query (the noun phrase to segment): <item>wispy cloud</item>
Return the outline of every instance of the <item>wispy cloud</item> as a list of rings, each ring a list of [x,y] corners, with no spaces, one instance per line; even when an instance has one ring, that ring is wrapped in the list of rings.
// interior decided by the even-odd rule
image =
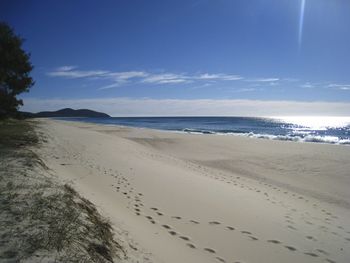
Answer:
[[[299,85],[300,88],[307,89],[330,89],[336,91],[345,91],[350,90],[350,84],[343,84],[319,82],[313,83],[315,82],[306,82],[304,83]]]
[[[99,87],[98,90],[104,90],[114,88],[121,86],[121,84],[117,82],[117,83],[110,84],[105,86]]]
[[[108,71],[104,71],[100,70],[101,71],[71,71],[53,72],[48,75],[59,77],[58,76],[62,77],[73,78],[91,78],[96,77],[94,78],[103,77],[107,72],[108,74]]]
[[[291,84],[295,87],[306,89],[319,88],[326,88],[338,90],[350,90],[350,84],[330,84],[306,82],[302,83],[300,79],[290,78],[264,77],[262,78],[247,78],[237,74],[217,73],[202,72],[193,74],[187,73],[157,72],[137,70],[127,71],[93,70],[81,70],[76,66],[66,65],[57,68],[47,73],[48,76],[72,79],[85,79],[93,81],[99,80],[103,80],[103,86],[100,81],[95,83],[101,87],[96,88],[99,90],[106,90],[120,87],[129,84],[168,85],[193,84],[191,89],[204,88],[216,84],[224,84],[224,82],[237,82],[241,84],[234,84],[235,92],[249,92],[258,91],[257,87],[264,88],[280,86],[290,87]],[[245,82],[249,83],[248,87],[243,83]]]
[[[142,81],[146,83],[159,84],[164,84],[183,83],[187,83],[191,82],[191,79],[187,76],[180,74],[166,73],[162,73],[164,74],[153,74],[148,76],[142,80]]]
[[[254,82],[276,82],[280,80],[279,78],[258,78],[256,79],[247,79],[247,81]]]
[[[145,77],[149,75],[146,72],[140,71],[113,72],[105,70],[77,70],[77,66],[61,66],[63,67],[59,67],[54,70],[47,73],[48,76],[56,77],[77,78],[108,78],[117,81],[128,80],[128,79]]]
[[[350,90],[350,84],[329,84],[327,87],[332,89],[343,90]]]
[[[238,75],[222,74],[212,74],[204,73],[206,74],[202,74],[194,78],[196,78],[202,80],[226,80],[230,81],[231,80],[241,80],[244,78]]]
[[[190,74],[184,73],[180,74],[165,72],[161,73],[157,73],[142,71],[134,71],[116,72],[104,70],[80,70],[75,66],[63,66],[57,68],[54,70],[47,73],[48,76],[53,77],[57,77],[73,79],[89,79],[93,80],[100,79],[104,79],[113,82],[98,89],[102,90],[109,89],[121,86],[131,81],[138,83],[159,84],[182,84],[195,82],[218,81],[234,81],[244,79],[240,75],[219,73],[213,74],[209,73],[195,74]]]
[[[196,75],[186,74],[181,74],[165,73],[163,74],[151,74],[146,78],[142,82],[151,83],[161,84],[174,83],[190,83],[196,81],[231,81],[240,80],[244,78],[238,75],[226,74],[221,73],[215,74],[205,73]]]
[[[107,76],[105,75],[109,73],[109,71],[99,70],[84,71],[78,70],[74,70],[75,68],[74,68],[66,66],[58,68],[55,70],[47,73],[48,76],[56,77],[73,78],[90,78],[95,77],[95,78]]]
[[[107,80],[111,82],[110,84],[103,86],[97,89],[102,90],[109,89],[121,86],[127,82],[132,79],[142,79],[149,76],[148,72],[138,71],[112,72],[105,70],[77,70],[77,66],[63,66],[57,68],[53,71],[47,72],[47,75],[51,77],[59,77],[73,79],[79,79],[102,80]]]
[[[66,66],[63,66],[56,68],[56,71],[69,71],[74,69],[78,67],[76,66],[68,65],[64,65]]]
[[[309,82],[305,83],[300,85],[301,88],[310,89],[315,88],[315,84],[313,84]]]
[[[124,72],[119,72],[109,73],[105,75],[108,77],[110,77],[117,81],[127,80],[135,78],[140,78],[147,77],[149,74],[145,72],[141,71],[128,71]]]
[[[259,90],[256,88],[242,88],[235,91],[238,92],[251,92]]]

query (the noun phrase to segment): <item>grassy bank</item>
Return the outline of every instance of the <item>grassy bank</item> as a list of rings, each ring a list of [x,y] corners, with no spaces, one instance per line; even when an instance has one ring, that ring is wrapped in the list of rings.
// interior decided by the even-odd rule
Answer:
[[[100,215],[92,203],[80,196],[71,186],[61,184],[52,177],[48,169],[36,153],[34,149],[46,140],[35,128],[35,121],[25,121],[8,120],[0,122],[0,261],[37,261],[82,262],[112,262],[125,256],[123,249],[114,239],[111,224]]]

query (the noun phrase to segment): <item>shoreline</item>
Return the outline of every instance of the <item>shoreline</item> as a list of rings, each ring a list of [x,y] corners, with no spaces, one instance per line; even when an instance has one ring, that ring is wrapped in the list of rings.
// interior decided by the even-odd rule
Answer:
[[[268,140],[258,140],[237,136],[208,136],[159,131],[151,129],[103,125],[47,119],[40,119],[42,130],[49,138],[41,153],[46,163],[62,180],[71,182],[81,195],[93,202],[112,223],[128,232],[138,246],[149,253],[152,262],[282,262],[347,262],[350,257],[350,225],[347,220],[350,216],[349,171],[350,148],[318,143],[310,144]]]
[[[171,129],[163,129],[144,127],[131,126],[119,124],[108,124],[81,120],[77,120],[72,117],[72,120],[66,119],[55,119],[61,121],[76,122],[87,123],[106,126],[117,127],[133,128],[138,129],[148,129],[161,132],[161,131],[166,132],[182,133],[186,134],[203,135],[229,136],[234,136],[245,137],[255,139],[261,139],[277,141],[281,141],[301,143],[310,143],[325,144],[346,146],[350,145],[350,139],[339,139],[338,137],[330,136],[311,135],[307,135],[303,137],[299,135],[291,136],[293,135],[282,135],[262,134],[251,132],[244,133],[242,132],[226,132],[206,131],[202,131],[189,128],[185,128],[181,130]]]

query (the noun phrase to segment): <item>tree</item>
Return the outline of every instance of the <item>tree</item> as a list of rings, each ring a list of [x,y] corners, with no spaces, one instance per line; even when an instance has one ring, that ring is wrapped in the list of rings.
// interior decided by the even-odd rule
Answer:
[[[17,95],[24,92],[28,92],[30,88],[34,85],[34,81],[29,75],[33,67],[30,61],[30,54],[25,52],[22,48],[22,46],[24,39],[14,33],[13,29],[7,24],[3,22],[0,22],[0,117],[4,117],[14,115],[16,115],[19,106],[23,104],[22,100],[16,98]]]

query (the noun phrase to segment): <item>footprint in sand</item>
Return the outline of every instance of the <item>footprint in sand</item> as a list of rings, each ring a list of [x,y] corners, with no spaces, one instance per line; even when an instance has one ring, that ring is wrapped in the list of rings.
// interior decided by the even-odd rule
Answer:
[[[220,222],[216,221],[212,221],[208,223],[211,225],[217,225],[222,224]]]
[[[251,232],[247,231],[241,231],[242,234],[250,234],[248,235],[253,234]]]
[[[213,249],[209,248],[204,248],[204,250],[210,253],[216,254],[215,253],[217,252]]]
[[[157,212],[157,215],[162,216],[163,216],[163,213],[159,212]]]
[[[169,231],[169,235],[170,234],[174,236],[178,234],[174,231]]]
[[[195,224],[199,224],[199,222],[194,220],[190,220],[190,222]]]
[[[218,257],[214,258],[221,262],[225,262],[223,263],[227,262],[222,258]]]
[[[251,240],[256,241],[259,239],[253,236],[248,236]]]
[[[317,251],[325,255],[329,255],[328,252],[325,251],[321,249],[316,249]]]
[[[172,216],[172,218],[180,220],[181,219],[183,219],[179,216]]]
[[[159,210],[157,209],[159,208],[152,207],[151,209],[155,211]]]
[[[318,257],[318,255],[312,252],[306,252],[303,254],[313,257]]]
[[[328,227],[322,225],[320,226],[319,227],[319,228],[324,230],[328,230]]]
[[[294,226],[290,225],[286,226],[290,229],[295,230],[297,230]]]
[[[280,244],[281,242],[277,240],[267,240],[267,242],[275,244]]]
[[[291,246],[286,246],[284,247],[291,251],[296,251],[297,249]]]
[[[185,236],[180,236],[179,238],[183,239],[184,240],[189,241],[191,239]]]
[[[317,241],[316,238],[315,238],[312,236],[306,236],[306,238],[310,240]]]
[[[196,248],[195,245],[191,244],[192,243],[187,243],[186,245],[191,248],[194,249]]]
[[[161,226],[167,229],[171,229],[171,227],[167,225],[163,225]]]
[[[230,226],[227,226],[226,228],[232,231],[236,229],[235,228]]]

